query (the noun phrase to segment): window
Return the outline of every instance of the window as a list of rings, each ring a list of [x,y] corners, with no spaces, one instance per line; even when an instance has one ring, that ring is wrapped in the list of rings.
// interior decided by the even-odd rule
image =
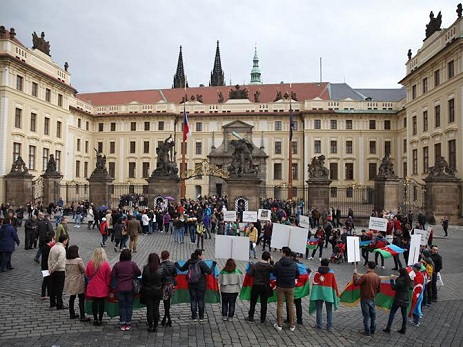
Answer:
[[[149,131],[150,129],[150,122],[144,122],[144,129],[145,131]]]
[[[384,151],[385,155],[387,155],[391,154],[391,141],[385,141],[384,146]]]
[[[16,89],[20,91],[23,91],[23,86],[24,78],[21,76],[17,75],[16,85]]]
[[[37,97],[38,95],[38,84],[34,82],[32,82],[31,93],[32,96]]]
[[[18,108],[16,108],[15,111],[15,127],[17,128],[21,128],[22,116],[22,109]]]
[[[449,141],[448,142],[448,149],[449,153],[448,156],[449,160],[448,164],[450,168],[455,169],[456,169],[456,140],[451,140]]]
[[[109,145],[109,150],[110,154],[114,154],[115,152],[115,143],[116,142],[112,141],[109,143],[110,147]]]
[[[316,119],[315,121],[314,119],[314,129],[321,129],[321,121],[320,119]]]
[[[453,123],[455,120],[455,112],[454,103],[454,99],[452,98],[453,99],[448,100],[448,121],[449,123]]]
[[[275,131],[281,131],[282,129],[282,122],[280,121],[275,121],[274,128],[275,126]]]
[[[330,129],[334,130],[337,129],[337,120],[330,120]]]
[[[282,146],[281,141],[275,141],[274,144],[274,153],[277,154],[281,154],[282,152]]]
[[[434,72],[434,87],[437,87],[440,83],[440,71],[439,69],[435,71]]]
[[[412,154],[412,173],[413,175],[417,175],[418,173],[418,154],[417,149],[413,149]]]
[[[298,129],[298,122],[294,120],[293,121],[293,131],[297,131]]]
[[[35,170],[36,154],[36,146],[29,145],[29,162],[28,169],[31,170]]]
[[[385,120],[384,123],[384,129],[386,130],[390,130],[391,128],[391,121],[389,120]]]
[[[45,94],[45,101],[50,102],[51,102],[51,90],[47,88],[46,87]]]
[[[369,144],[369,153],[372,154],[376,154],[376,141],[370,141]]]
[[[99,132],[103,132],[104,130],[104,124],[102,123],[98,123],[98,130]]]
[[[403,127],[406,128],[407,126],[407,117],[404,117],[403,122]]]
[[[424,132],[428,131],[428,113],[427,111],[423,111],[423,130]]]
[[[406,177],[408,173],[407,164],[406,160],[404,163],[403,161],[403,177]]]
[[[134,162],[130,162],[129,165],[129,170],[128,177],[131,178],[136,178],[135,172],[136,170],[136,163]]]
[[[85,153],[88,153],[89,147],[89,142],[87,139],[85,142]]]
[[[424,78],[422,82],[422,93],[425,94],[428,90],[428,83],[427,78]]]
[[[202,122],[196,122],[195,128],[197,132],[201,132],[202,130]]]
[[[435,128],[440,127],[440,105],[436,105],[434,108],[435,122]]]
[[[330,142],[330,153],[332,154],[336,154],[337,152],[337,141],[333,140],[331,141]]]
[[[80,152],[81,148],[81,139],[77,139],[77,151]]]
[[[450,78],[454,77],[455,73],[454,65],[454,61],[453,60],[449,62],[448,62],[447,66],[448,74],[448,79],[452,79]]]
[[[149,141],[144,141],[143,152],[144,153],[149,153],[150,143]]]
[[[47,167],[49,156],[49,149],[47,148],[43,148],[42,161],[42,171],[45,171]]]
[[[85,162],[84,163],[84,177],[87,178],[88,176],[88,166],[89,168],[88,163],[87,161]]]
[[[131,122],[130,125],[130,130],[132,131],[136,131],[136,122]]]
[[[110,125],[110,131],[112,132],[116,131],[116,124],[115,122],[111,122]],[[100,124],[102,124],[101,122]],[[101,129],[100,131],[102,131]]]
[[[130,141],[129,148],[129,152],[133,154],[134,153],[136,152],[136,142],[134,141]]]
[[[86,121],[86,130],[89,131],[89,123],[90,122]]]
[[[352,163],[346,163],[345,166],[345,179],[348,180],[353,180],[354,178],[354,164]]]
[[[349,130],[353,129],[353,124],[352,120],[346,120],[346,129]]]
[[[63,96],[62,94],[58,94],[58,106],[62,107],[63,105]],[[80,126],[79,127],[80,129]]]
[[[353,196],[353,189],[354,188],[350,187],[346,189],[346,198],[352,198]]]
[[[329,167],[330,173],[330,179],[333,180],[338,180],[338,163],[330,163]]]
[[[201,155],[202,153],[202,142],[195,142],[195,154],[197,155]]]
[[[16,161],[21,154],[21,144],[19,143],[14,142],[13,145],[13,161]]]
[[[353,152],[353,141],[349,140],[347,141],[346,142],[346,154],[352,154]]]
[[[149,171],[150,167],[150,163],[148,162],[143,162],[142,165],[142,177],[144,178],[148,178],[150,175]]]
[[[33,113],[31,113],[30,120],[30,131],[32,132],[36,132],[36,126],[37,118],[37,114]]]
[[[374,180],[376,178],[377,172],[377,164],[375,163],[369,163],[368,170],[368,174],[369,180]]]
[[[412,88],[412,99],[415,99],[417,95],[416,94],[416,85],[413,85]]]
[[[314,143],[314,153],[321,153],[321,141],[319,140],[315,140]]]
[[[297,141],[292,141],[292,154],[297,154],[298,150]]]
[[[75,177],[80,177],[80,162],[78,159],[75,164]]]
[[[412,135],[417,135],[417,118],[418,117],[414,116],[412,118]]]
[[[115,178],[115,162],[109,162],[108,165],[108,173],[110,177]]]
[[[50,133],[50,118],[46,117],[44,119],[44,135],[49,135]]]
[[[436,163],[441,156],[441,145],[442,144],[438,143],[434,145],[434,162]]]
[[[158,126],[158,130],[163,131],[164,129],[164,121],[159,121]]]
[[[55,155],[56,167],[58,172],[60,171],[61,157],[61,151],[57,150],[55,151]]]
[[[57,138],[61,138],[62,136],[62,123],[61,121],[57,121],[56,136]]]
[[[406,153],[407,153],[407,139],[403,139],[403,152]]]
[[[296,163],[292,163],[292,179],[297,180],[298,178],[298,164]]]
[[[423,173],[428,173],[429,169],[429,149],[426,145],[426,147],[423,147]]]
[[[273,171],[274,175],[274,179],[277,179],[281,180],[282,178],[282,164],[280,163],[274,163]]]
[[[369,129],[372,130],[376,129],[376,121],[374,120],[370,120],[369,123]]]

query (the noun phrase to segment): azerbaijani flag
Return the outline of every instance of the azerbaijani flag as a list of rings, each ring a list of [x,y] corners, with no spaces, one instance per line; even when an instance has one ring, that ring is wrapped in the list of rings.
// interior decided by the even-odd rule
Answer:
[[[333,303],[334,309],[337,310],[339,302],[340,301],[337,283],[334,274],[334,273],[331,269],[328,273],[322,274],[317,271],[314,276],[313,283],[310,300],[309,310],[309,314],[315,313],[316,309],[315,300],[321,300]]]
[[[180,272],[177,268],[177,274],[176,279],[177,283],[174,294],[171,300],[171,304],[190,303],[190,297],[188,287],[188,283],[186,279],[187,271]],[[214,273],[206,275],[206,288],[205,303],[220,303],[220,296],[218,282],[218,271],[216,266],[214,269]],[[212,260],[205,260],[206,266],[212,267]],[[178,261],[179,266],[183,266],[186,261]]]
[[[421,303],[422,303],[426,285],[426,277],[423,273],[423,266],[422,264],[422,270],[415,273],[413,269],[410,266],[406,268],[410,277],[413,281],[414,287],[413,286],[411,305],[409,312],[409,317],[412,317],[413,313],[419,315],[417,316],[422,317]]]
[[[373,250],[373,252],[377,252],[381,254],[385,259],[392,257],[405,251],[404,249],[392,244],[391,244],[384,247]]]
[[[313,250],[317,248],[318,247],[319,239],[317,238],[311,238],[313,239],[309,239],[307,242],[306,248],[309,249]]]
[[[375,301],[377,306],[383,308],[390,309],[392,304],[395,292],[392,288],[390,282],[391,276],[380,276],[381,282],[381,288],[380,292],[376,294]],[[341,294],[340,299],[341,302],[348,306],[356,306],[360,298],[360,286],[355,286],[351,280]]]
[[[190,135],[191,135],[191,131],[190,131],[188,119],[186,110],[184,110],[183,128],[183,141],[185,142]]]

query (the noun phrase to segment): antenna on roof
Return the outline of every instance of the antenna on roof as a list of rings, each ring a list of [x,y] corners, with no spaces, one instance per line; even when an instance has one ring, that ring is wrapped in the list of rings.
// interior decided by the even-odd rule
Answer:
[[[320,57],[319,67],[320,79],[318,86],[320,86],[322,82],[322,57]]]

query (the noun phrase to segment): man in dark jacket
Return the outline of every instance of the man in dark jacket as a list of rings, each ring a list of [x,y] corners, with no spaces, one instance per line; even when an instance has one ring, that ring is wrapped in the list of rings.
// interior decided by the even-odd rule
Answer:
[[[39,243],[39,247],[36,255],[34,259],[35,263],[40,263],[39,260],[41,253],[42,248],[45,243],[45,240],[46,236],[50,236],[52,238],[55,236],[52,224],[42,212],[39,212],[38,216],[37,229]]]
[[[431,249],[431,258],[434,263],[433,273],[431,279],[431,299],[433,302],[437,302],[437,277],[438,273],[442,270],[443,265],[442,262],[442,258],[440,254],[438,254],[438,247],[434,244]]]
[[[270,285],[270,274],[273,270],[273,261],[268,251],[263,251],[261,260],[251,266],[248,273],[253,279],[253,284],[251,290],[250,307],[248,315],[245,319],[253,323],[254,319],[255,308],[258,298],[260,297],[261,308],[260,321],[261,323],[265,323],[266,319],[268,297],[272,295]]]
[[[36,234],[37,230],[38,223],[37,220],[37,216],[33,215],[26,221],[25,226],[25,249],[27,250],[32,248],[33,244],[34,235]]]
[[[276,330],[281,331],[283,322],[283,305],[284,301],[288,305],[290,330],[295,332],[295,319],[294,296],[294,288],[296,279],[299,277],[299,272],[297,264],[293,262],[291,255],[291,249],[288,247],[282,247],[282,257],[275,265],[273,273],[276,278],[277,306],[277,323],[273,324]]]

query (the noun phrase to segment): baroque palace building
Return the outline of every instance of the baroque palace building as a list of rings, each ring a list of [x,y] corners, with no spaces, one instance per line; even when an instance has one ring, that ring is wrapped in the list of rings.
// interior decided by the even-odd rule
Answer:
[[[116,185],[143,185],[156,167],[156,147],[170,136],[174,138],[176,149],[175,160],[182,171],[182,126],[184,109],[187,113],[192,134],[187,140],[185,157],[187,169],[199,168],[206,160],[224,169],[229,165],[228,142],[237,137],[244,137],[254,145],[253,155],[265,196],[275,196],[278,188],[286,187],[291,180],[295,198],[304,198],[308,173],[307,167],[315,156],[325,155],[325,166],[330,170],[331,188],[372,187],[382,159],[389,154],[396,174],[406,184],[413,182],[420,187],[438,156],[443,156],[459,178],[463,178],[463,160],[461,148],[463,135],[462,118],[463,69],[462,48],[463,22],[460,15],[446,30],[439,27],[426,32],[426,38],[415,56],[409,52],[405,76],[400,82],[404,87],[393,89],[356,89],[344,83],[317,82],[285,84],[262,84],[256,48],[254,57],[250,85],[225,86],[218,41],[213,67],[208,86],[192,87],[187,84],[181,47],[172,88],[91,93],[80,94],[72,85],[67,63],[62,67],[52,61],[44,34],[40,37],[34,34],[34,47],[30,49],[16,39],[14,29],[0,28],[0,202],[5,200],[5,178],[17,157],[21,156],[36,180],[43,174],[50,154],[54,154],[63,182],[84,186],[96,165],[95,149],[106,156],[108,170]],[[186,180],[186,197],[208,194],[226,194],[226,182],[216,177],[201,175]],[[290,107],[294,115],[293,136],[290,144]],[[292,168],[287,160],[292,149]]]

